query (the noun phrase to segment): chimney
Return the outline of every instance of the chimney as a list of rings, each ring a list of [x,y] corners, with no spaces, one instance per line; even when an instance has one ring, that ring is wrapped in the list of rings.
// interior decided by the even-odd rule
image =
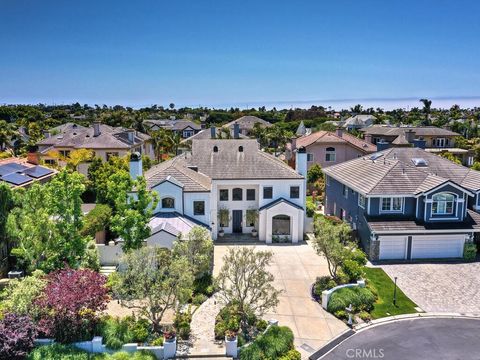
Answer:
[[[138,152],[132,152],[130,156],[129,169],[130,173],[130,177],[134,180],[135,180],[143,174],[142,161],[141,154]]]
[[[413,142],[414,147],[424,149],[426,148],[426,141],[424,140],[418,139],[414,139]]]
[[[413,143],[415,138],[415,131],[414,131],[410,129],[406,131],[405,132],[405,137],[409,143]]]
[[[377,151],[381,151],[389,148],[390,146],[390,144],[383,139],[379,140],[376,145],[377,147]]]
[[[137,132],[133,129],[128,129],[127,131],[128,141],[133,144],[134,142],[135,136],[135,132]]]
[[[369,143],[372,143],[372,134],[369,134],[367,132],[364,136],[364,140]]]
[[[233,129],[234,135],[234,139],[239,139],[240,127],[238,123],[235,123]]]
[[[295,169],[299,174],[305,176],[306,178],[307,172],[307,155],[305,147],[301,147],[296,150],[296,154]]]
[[[37,165],[39,164],[39,160],[37,152],[38,151],[38,147],[36,146],[29,146],[28,149],[27,157],[27,161],[28,163]]]
[[[93,123],[94,135],[92,136],[97,137],[100,135],[100,122],[96,121],[94,122]]]
[[[215,139],[216,137],[216,128],[212,125],[210,129],[211,135],[211,139]]]
[[[337,127],[335,131],[335,132],[338,137],[342,138],[343,134],[343,129],[341,127]]]

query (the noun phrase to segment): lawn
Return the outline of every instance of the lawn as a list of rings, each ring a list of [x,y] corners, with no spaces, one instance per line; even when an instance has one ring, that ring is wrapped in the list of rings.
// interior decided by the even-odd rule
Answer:
[[[372,287],[377,294],[378,298],[374,305],[374,309],[370,312],[373,319],[389,316],[412,313],[416,313],[415,307],[418,306],[412,301],[402,292],[397,285],[396,298],[397,296],[396,306],[393,305],[394,283],[386,273],[380,268],[364,268],[369,287]]]

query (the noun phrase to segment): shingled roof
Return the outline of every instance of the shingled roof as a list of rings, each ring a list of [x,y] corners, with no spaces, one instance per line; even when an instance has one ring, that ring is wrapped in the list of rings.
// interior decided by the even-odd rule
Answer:
[[[366,134],[370,134],[374,136],[396,136],[404,134],[405,131],[410,130],[414,131],[416,136],[461,136],[458,133],[442,128],[432,126],[420,127],[406,127],[379,125],[372,125],[372,126],[359,130]]]
[[[420,194],[450,181],[474,192],[480,190],[480,172],[462,166],[418,148],[392,148],[377,153],[352,160],[322,169],[328,175],[366,195],[379,195],[386,194],[399,195]],[[415,159],[423,159],[422,164],[418,167],[414,163]]]
[[[324,131],[318,131],[309,135],[298,138],[295,143],[295,148],[306,147],[316,143],[321,144],[339,144],[337,143],[349,144],[358,149],[366,153],[371,153],[376,151],[377,149],[375,145],[358,138],[345,132],[343,132],[341,137],[334,132]]]
[[[245,129],[253,129],[255,124],[258,123],[265,127],[269,127],[273,125],[267,121],[262,119],[255,116],[243,116],[239,118],[224,125],[222,126],[225,127],[229,127],[233,128],[234,124],[239,124],[240,128]]]

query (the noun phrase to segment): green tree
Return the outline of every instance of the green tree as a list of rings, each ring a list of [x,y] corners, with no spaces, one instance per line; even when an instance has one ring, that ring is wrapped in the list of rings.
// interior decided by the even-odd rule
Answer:
[[[187,235],[185,240],[177,240],[174,245],[173,252],[177,257],[184,257],[188,261],[190,270],[191,268],[196,279],[200,278],[204,275],[211,272],[213,257],[213,242],[207,229],[201,226],[194,226]]]
[[[256,315],[261,316],[269,309],[275,308],[279,301],[278,296],[282,293],[273,287],[274,276],[267,269],[271,262],[272,256],[272,252],[260,251],[254,251],[253,249],[244,247],[235,249],[230,248],[223,259],[223,265],[218,276],[217,281],[220,290],[219,295],[225,304],[236,303],[238,307],[242,321],[241,327],[245,330],[248,325],[247,319],[249,311],[253,311]]]
[[[13,195],[11,188],[6,183],[2,182],[0,184],[0,248],[9,247],[8,241],[7,232],[6,233],[7,220],[10,213],[14,206],[14,202]]]
[[[94,209],[89,212],[84,218],[83,227],[81,232],[84,236],[88,235],[93,237],[97,232],[108,228],[112,214],[112,210],[108,205],[104,204],[97,204]]]
[[[308,169],[307,174],[307,183],[309,184],[313,184],[317,182],[318,180],[323,179],[323,173],[320,164],[314,164]]]
[[[4,120],[0,120],[0,150],[4,150],[6,146],[10,141],[13,137],[15,137],[17,133],[13,125],[14,124],[8,123]]]
[[[326,258],[330,275],[336,282],[338,279],[338,271],[345,260],[349,258],[351,251],[348,246],[350,243],[350,236],[351,230],[348,224],[342,222],[337,224],[320,217],[315,222],[315,238],[313,242],[313,246],[318,254],[323,256]]]
[[[427,126],[430,125],[430,118],[429,118],[431,111],[431,107],[432,101],[427,99],[420,99],[420,102],[423,103],[423,111],[425,118],[423,124],[423,125]]]
[[[440,154],[442,157],[447,159],[457,164],[462,164],[461,160],[453,154],[447,151],[445,151]]]
[[[114,198],[115,208],[115,214],[112,218],[111,223],[111,228],[124,240],[123,247],[124,251],[128,251],[132,249],[137,249],[141,247],[145,239],[149,237],[151,231],[148,224],[152,216],[152,209],[156,208],[158,201],[157,193],[148,191],[145,179],[141,177],[130,183],[125,179],[125,175],[115,174],[110,178],[110,192],[109,198]],[[132,187],[135,192],[131,192]]]
[[[165,313],[169,309],[175,309],[184,304],[190,299],[193,291],[193,275],[186,258],[175,256],[167,249],[148,247],[144,247],[127,253],[122,260],[120,270],[117,274],[114,284],[113,291],[120,300],[122,304],[129,308],[138,310],[142,316],[148,319],[152,324],[155,332],[161,332],[160,324]]]

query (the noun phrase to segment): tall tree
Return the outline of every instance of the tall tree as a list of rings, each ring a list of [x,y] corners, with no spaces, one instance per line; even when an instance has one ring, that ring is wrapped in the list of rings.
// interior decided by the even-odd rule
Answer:
[[[426,126],[430,125],[430,119],[429,117],[431,113],[431,107],[432,101],[427,99],[420,99],[420,102],[422,102],[424,107],[423,106],[423,110],[425,118],[423,122],[423,125]]]

